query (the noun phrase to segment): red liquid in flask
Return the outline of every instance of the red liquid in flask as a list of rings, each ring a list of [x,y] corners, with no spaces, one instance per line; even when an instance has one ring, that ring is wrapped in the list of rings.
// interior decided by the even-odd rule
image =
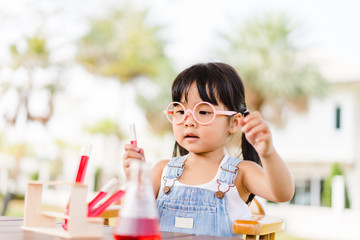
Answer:
[[[114,232],[114,239],[119,240],[161,240],[161,236],[159,232],[157,219],[137,218],[119,218],[116,226]]]

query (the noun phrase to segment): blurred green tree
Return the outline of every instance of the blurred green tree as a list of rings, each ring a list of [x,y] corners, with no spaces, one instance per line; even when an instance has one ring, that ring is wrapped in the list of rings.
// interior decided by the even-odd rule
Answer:
[[[5,114],[5,120],[11,125],[15,125],[23,109],[26,114],[26,121],[36,121],[45,125],[50,119],[53,114],[54,107],[53,100],[55,93],[60,90],[59,80],[56,76],[45,84],[38,84],[35,75],[35,70],[48,68],[51,64],[49,60],[49,51],[47,47],[47,42],[45,38],[35,34],[34,36],[26,38],[25,41],[26,48],[23,49],[15,44],[10,45],[10,50],[12,58],[12,68],[15,70],[25,70],[27,77],[23,84],[17,84],[12,81],[6,81],[2,82],[2,89],[3,93],[15,89],[17,101],[14,113]],[[45,91],[47,96],[47,100],[41,102],[48,108],[41,114],[33,113],[31,109],[31,101],[39,91]]]
[[[54,109],[54,97],[57,92],[61,90],[60,83],[60,73],[53,78],[48,77],[46,81],[38,81],[38,71],[51,69],[59,71],[63,64],[55,64],[50,61],[50,52],[47,45],[47,39],[36,33],[31,37],[24,38],[24,44],[12,44],[9,48],[12,60],[10,65],[14,72],[25,73],[19,82],[14,77],[10,79],[2,79],[0,89],[0,100],[9,96],[15,97],[15,108],[10,108],[4,114],[4,119],[9,127],[15,127],[19,120],[26,124],[30,122],[38,122],[45,126],[53,115]],[[0,144],[1,151],[14,157],[15,161],[14,167],[10,171],[8,180],[10,184],[14,185],[14,189],[9,189],[5,199],[2,214],[6,213],[7,206],[9,202],[13,197],[16,190],[16,183],[20,170],[20,162],[23,157],[31,155],[31,147],[26,138],[24,133],[24,138],[19,143],[9,144],[6,143]],[[37,109],[41,103],[40,110],[34,110],[32,102],[40,94],[43,96],[42,101],[36,101]]]
[[[145,110],[146,117],[152,128],[158,134],[166,131],[168,125],[165,118],[159,117],[159,114],[170,98],[170,92],[160,90],[163,89],[169,89],[174,72],[170,59],[165,55],[165,41],[161,40],[160,35],[161,27],[147,21],[148,10],[137,10],[128,4],[120,9],[114,9],[104,18],[92,21],[90,30],[79,42],[79,51],[77,59],[89,72],[103,76],[118,79],[122,84],[131,83],[136,88],[138,104]]]
[[[85,127],[85,131],[89,132],[89,133],[94,135],[99,134],[101,134],[105,136],[114,136],[118,138],[119,140],[123,138],[123,134],[118,124],[110,119],[101,119],[93,125],[91,126],[87,126]]]
[[[300,59],[300,49],[296,48],[294,38],[297,29],[284,14],[269,14],[261,18],[252,18],[247,20],[241,25],[235,26],[235,30],[229,34],[221,34],[222,39],[226,40],[227,46],[223,49],[219,50],[219,55],[223,58],[231,63],[239,72],[245,84],[248,108],[252,110],[263,111],[265,116],[274,123],[280,125],[284,124],[283,113],[284,107],[295,107],[296,110],[303,110],[307,109],[307,101],[309,97],[314,95],[321,96],[325,94],[328,87],[327,83],[320,74],[315,65]],[[265,106],[269,106],[270,111],[265,111]]]
[[[332,199],[331,195],[332,191],[332,180],[334,176],[344,176],[344,173],[340,165],[340,163],[336,162],[335,162],[331,165],[331,169],[329,174],[325,180],[323,185],[322,198],[322,205],[324,206],[331,207],[332,205]],[[348,191],[346,185],[345,186],[345,197],[344,195],[345,201],[345,208],[350,208],[350,200],[348,195]]]

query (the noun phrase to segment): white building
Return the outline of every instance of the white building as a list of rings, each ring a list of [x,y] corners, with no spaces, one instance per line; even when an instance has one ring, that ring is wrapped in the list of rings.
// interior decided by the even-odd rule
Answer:
[[[280,129],[272,127],[275,145],[287,163],[294,177],[296,188],[296,193],[291,205],[287,204],[274,205],[268,203],[266,207],[271,214],[284,217],[289,232],[314,239],[357,239],[355,234],[356,228],[355,223],[360,221],[360,74],[354,74],[350,76],[340,76],[333,73],[324,75],[331,83],[331,89],[325,97],[310,99],[308,111],[301,113],[292,112],[288,114],[286,127]],[[343,206],[321,207],[321,193],[323,189],[323,182],[330,173],[331,165],[335,162],[339,163],[345,174],[345,185],[348,192],[350,203],[350,209],[344,209],[345,195],[341,190],[335,194],[337,200]]]

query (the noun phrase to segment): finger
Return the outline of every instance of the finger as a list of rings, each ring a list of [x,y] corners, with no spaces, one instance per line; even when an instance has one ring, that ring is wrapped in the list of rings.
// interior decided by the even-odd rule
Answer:
[[[132,163],[132,162],[137,161],[144,161],[144,160],[142,157],[141,159],[135,158],[126,158],[128,159],[123,159],[123,168],[126,169],[130,167]]]
[[[245,133],[245,135],[248,140],[252,145],[256,144],[257,139],[264,134],[268,133],[269,132],[267,126],[263,124],[260,124],[254,127],[249,131]]]
[[[255,142],[257,144],[261,142],[266,142],[271,141],[271,134],[269,133],[262,133],[260,134],[256,137]]]
[[[263,133],[267,133],[268,131],[268,129],[266,125],[264,124],[259,124],[255,126],[245,133],[248,136],[252,136],[256,137],[261,134]]]
[[[145,162],[145,156],[144,151],[141,147],[139,153],[142,157],[142,161],[143,159]]]
[[[255,119],[262,119],[261,114],[259,112],[255,111],[256,112],[252,112],[252,113],[247,115],[244,119],[245,124],[246,123]]]
[[[259,119],[251,119],[253,120],[246,123],[245,124],[242,128],[242,131],[246,133],[250,131],[255,127],[262,124],[263,122]]]
[[[124,146],[124,150],[127,151],[131,151],[140,152],[140,148],[137,147],[131,144],[125,144]]]
[[[128,150],[130,151],[126,151],[124,154],[123,158],[126,159],[132,159],[143,160],[143,154],[142,154],[138,152],[132,151]]]
[[[240,125],[243,126],[250,121],[252,121],[254,119],[259,118],[259,116],[258,112],[253,112],[253,113],[246,115],[248,116],[242,117],[240,119]]]

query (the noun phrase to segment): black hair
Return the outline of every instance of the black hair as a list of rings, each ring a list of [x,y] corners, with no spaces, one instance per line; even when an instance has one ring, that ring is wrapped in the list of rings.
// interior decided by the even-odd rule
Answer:
[[[172,101],[180,102],[183,95],[187,103],[189,89],[193,83],[196,83],[199,95],[202,100],[218,106],[218,100],[227,107],[227,110],[239,112],[245,116],[249,113],[246,107],[244,86],[240,77],[234,68],[227,64],[218,62],[209,62],[211,63],[197,64],[190,67],[181,72],[175,79],[172,85]],[[241,146],[243,159],[253,161],[260,165],[261,165],[261,161],[256,151],[253,147],[247,140],[244,134],[242,135]],[[173,157],[180,155],[184,155],[188,153],[188,151],[175,142]],[[246,202],[248,205],[255,196],[252,192]]]

